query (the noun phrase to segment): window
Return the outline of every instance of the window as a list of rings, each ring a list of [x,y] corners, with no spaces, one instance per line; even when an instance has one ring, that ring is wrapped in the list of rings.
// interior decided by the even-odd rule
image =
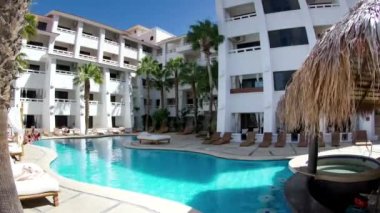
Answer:
[[[153,41],[154,40],[154,36],[151,36],[150,39],[150,41]]]
[[[270,42],[270,46],[271,48],[282,47],[286,46],[303,45],[308,44],[307,34],[306,33],[306,29],[303,27],[298,27],[300,28],[295,28],[279,30],[271,31],[268,32]]]
[[[68,71],[70,71],[70,69],[71,71],[70,66],[66,65],[57,64],[56,67],[57,70]]]
[[[112,95],[110,96],[111,102],[116,102],[116,96]]]
[[[59,99],[68,99],[68,92],[60,91],[55,91],[55,97]]]
[[[55,45],[54,48],[55,49],[59,50],[68,51],[68,48],[66,47],[59,46]]]
[[[90,56],[91,55],[90,52],[84,51],[80,51],[81,56],[82,55],[86,55]]]
[[[21,92],[20,96],[22,97],[20,98],[37,98],[37,92],[34,90],[30,90],[22,89]]]
[[[301,9],[300,8],[298,1],[299,0],[262,0],[264,11],[266,14],[271,13],[280,12],[285,11]]]
[[[94,94],[89,94],[89,100],[92,101],[94,100]]]
[[[37,46],[41,46],[42,48],[43,44],[42,42],[28,41],[27,44]]]
[[[278,91],[285,90],[287,84],[291,82],[292,76],[295,71],[293,70],[291,71],[287,71],[275,72],[273,73],[274,77],[274,87],[275,91]]]
[[[111,60],[111,57],[107,56],[103,56],[103,59],[110,60]]]
[[[143,87],[146,87],[147,83],[146,84],[146,79],[142,79],[142,83]]]
[[[29,69],[32,70],[36,70],[36,71],[40,70],[40,65],[29,64]]]
[[[124,60],[124,64],[130,64],[130,62],[126,60]]]
[[[43,22],[38,22],[37,27],[37,29],[44,31],[46,31],[47,27],[47,23]]]
[[[58,25],[58,28],[66,29],[67,30],[72,30],[68,27],[66,27],[64,26]]]
[[[156,106],[157,108],[160,107],[160,99],[156,99]]]
[[[236,48],[237,46],[237,49],[241,49],[251,47],[255,47],[260,46],[260,41],[256,41],[254,42],[250,42],[238,44],[237,44]]]
[[[175,99],[173,98],[168,98],[167,100],[167,104],[168,106],[172,106],[175,105]]]

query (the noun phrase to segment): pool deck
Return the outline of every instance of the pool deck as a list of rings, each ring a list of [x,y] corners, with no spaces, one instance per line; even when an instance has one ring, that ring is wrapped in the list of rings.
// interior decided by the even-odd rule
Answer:
[[[31,145],[25,145],[25,154],[22,161],[36,163],[59,181],[61,189],[60,196],[60,205],[57,207],[52,206],[52,202],[51,198],[45,199],[40,199],[23,202],[24,212],[70,212],[74,211],[87,212],[97,212],[101,213],[110,212],[134,212],[138,213],[149,212],[196,212],[198,211],[180,203],[142,194],[84,183],[61,177],[49,168],[50,162],[56,158],[56,153],[48,149]],[[308,152],[308,148],[303,148],[297,147],[297,144],[288,144],[282,148],[276,148],[272,146],[268,148],[259,148],[257,144],[249,147],[240,147],[238,143],[234,143],[222,145],[202,145],[203,139],[195,137],[194,135],[184,135],[170,134],[172,139],[170,144],[163,143],[158,145],[142,144],[135,142],[124,144],[126,147],[144,149],[160,149],[171,150],[190,151],[213,155],[219,157],[231,159],[248,160],[267,160],[290,159],[296,156],[304,155]],[[339,147],[332,147],[327,143],[325,148],[320,148],[320,152],[328,151],[331,154],[359,154],[367,156],[370,155],[375,158],[380,157],[380,147],[379,143],[375,143],[371,154],[366,147],[362,147],[354,146],[350,143],[344,143]]]

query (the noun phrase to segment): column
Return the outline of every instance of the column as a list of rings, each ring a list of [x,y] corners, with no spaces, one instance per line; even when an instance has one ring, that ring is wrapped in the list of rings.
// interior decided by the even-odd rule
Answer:
[[[111,108],[112,108],[110,97],[111,96],[107,89],[110,79],[109,69],[107,68],[103,68],[103,82],[100,87],[101,103],[101,112],[99,116],[100,116],[100,127],[105,128],[111,128],[112,126]]]
[[[130,131],[133,127],[133,113],[132,111],[133,107],[131,99],[132,99],[132,91],[131,76],[129,72],[125,72],[124,78],[125,82],[123,94],[123,103],[124,101],[123,110],[123,124],[126,129]]]
[[[103,53],[104,45],[105,35],[105,31],[104,29],[100,29],[99,32],[99,38],[98,49],[98,53],[97,58],[98,56],[98,62],[101,63],[103,62]]]
[[[75,122],[75,128],[81,129],[80,130],[81,134],[84,134],[85,132],[85,112],[84,93],[84,89],[83,85],[77,85],[79,86],[75,86],[75,97],[76,103]]]
[[[365,130],[367,131],[367,135],[369,140],[373,140],[375,136],[375,116],[373,111],[372,113],[364,115],[358,115],[359,117],[359,129],[357,130]]]
[[[46,69],[44,89],[44,93],[45,93],[43,106],[44,112],[42,116],[43,116],[43,129],[47,130],[51,132],[54,130],[55,126],[55,89],[54,85],[56,70],[56,59],[50,57],[47,61],[46,65]]]
[[[218,80],[218,102],[217,107],[218,105],[217,114],[217,132],[227,132],[231,131],[231,123],[233,122],[231,112],[230,105],[228,101],[227,101],[230,95],[230,77],[228,73],[227,66],[228,39],[226,38],[223,43],[219,45],[218,56],[219,65]],[[216,1],[217,15],[219,21],[224,19],[224,10],[223,1]],[[225,30],[223,21],[219,23],[219,30],[221,34],[224,34]],[[203,53],[200,58],[205,58]]]
[[[301,13],[303,18],[304,24],[306,30],[309,46],[310,50],[313,48],[317,41],[313,24],[310,13],[309,7],[306,1],[307,0],[301,0],[299,1],[300,9]]]
[[[261,48],[260,52],[261,54],[262,69],[263,75],[263,83],[264,87],[263,96],[263,102],[264,110],[263,108],[264,116],[264,132],[274,132],[276,124],[275,122],[276,114],[276,106],[273,99],[274,88],[273,73],[271,66],[270,53],[270,49],[268,33],[266,25],[266,20],[262,3],[261,1],[255,1],[256,12],[257,14],[257,19],[258,19],[256,23],[259,23],[259,33]]]
[[[82,35],[83,29],[83,22],[78,22],[77,26],[76,35],[74,50],[74,56],[75,58],[79,58],[81,42]]]
[[[122,67],[124,67],[124,57],[125,53],[124,55],[125,49],[125,41],[122,35],[119,35],[119,60],[118,58],[119,62],[119,66]]]
[[[165,66],[167,62],[167,43],[165,42],[163,46],[162,53],[162,62],[163,66]]]
[[[57,29],[58,27],[59,20],[59,16],[55,15],[54,14],[52,23],[51,28],[51,32],[56,33],[58,33]],[[53,51],[55,43],[55,36],[50,36],[49,38],[48,53],[53,53]]]
[[[138,44],[138,50],[137,59],[140,63],[143,57],[143,48],[141,43]]]

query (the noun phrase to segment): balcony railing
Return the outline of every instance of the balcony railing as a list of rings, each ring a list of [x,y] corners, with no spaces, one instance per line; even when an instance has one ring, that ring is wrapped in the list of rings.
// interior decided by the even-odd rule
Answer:
[[[28,73],[41,74],[45,74],[45,71],[35,70],[30,69],[26,69],[22,71],[24,71],[24,73]]]
[[[56,103],[60,102],[58,103],[76,103],[76,101],[71,99],[62,99],[56,98],[55,101]]]
[[[109,64],[114,65],[118,65],[118,62],[113,60],[105,59],[103,59],[103,62]]]
[[[125,64],[124,62],[124,67],[127,68],[134,70],[138,69],[137,68],[137,66],[135,65],[129,64]]]
[[[89,101],[89,105],[98,105],[99,103],[99,101],[95,101],[91,100],[93,101]]]
[[[76,31],[71,30],[58,27],[57,30],[61,32],[72,34],[76,34]]]
[[[83,37],[94,40],[98,40],[99,38],[98,37],[86,34],[83,33],[82,36]]]
[[[167,53],[172,53],[176,52],[176,48],[172,49],[170,49],[165,52]]]
[[[261,47],[259,46],[252,46],[252,47],[237,49],[229,50],[229,52],[227,53],[231,54],[242,53],[246,52],[250,52],[254,51],[261,50]]]
[[[120,106],[125,104],[121,102],[111,102],[112,106]]]
[[[121,79],[117,78],[110,78],[111,81],[121,82],[125,82]]]
[[[84,59],[92,61],[96,61],[97,59],[97,57],[89,55],[80,54],[79,57]]]
[[[313,9],[320,8],[328,8],[337,7],[341,6],[337,3],[325,3],[323,4],[309,4],[309,8]]]
[[[258,87],[254,88],[238,88],[230,89],[230,93],[232,94],[243,93],[261,92],[263,92],[263,88],[261,87]]]
[[[73,52],[69,51],[54,49],[53,48],[53,53],[54,53],[67,56],[73,56]]]
[[[126,49],[129,49],[134,51],[138,51],[138,49],[130,46],[125,46]]]
[[[23,102],[35,102],[42,103],[43,101],[43,99],[33,98],[20,98],[20,101]]]
[[[40,50],[45,51],[47,50],[47,47],[41,46],[39,46],[27,44],[26,47],[30,49]]]
[[[75,72],[62,70],[56,70],[56,73],[58,73],[66,75],[75,75]]]
[[[254,17],[257,15],[256,12],[252,12],[252,13],[242,15],[228,18],[227,17],[226,22],[235,21],[249,18]]]
[[[105,39],[104,42],[112,45],[118,46],[118,43],[114,41],[112,41]]]

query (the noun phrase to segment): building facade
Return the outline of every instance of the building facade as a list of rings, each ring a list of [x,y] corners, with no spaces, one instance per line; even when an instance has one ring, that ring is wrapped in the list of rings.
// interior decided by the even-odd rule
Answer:
[[[220,34],[225,35],[225,40],[219,47],[219,79],[217,129],[221,132],[239,132],[243,129],[254,129],[260,133],[267,132],[276,132],[283,127],[278,120],[276,114],[278,102],[284,94],[284,90],[293,73],[300,67],[317,40],[325,30],[342,18],[357,1],[352,0],[235,0],[216,0],[216,9]],[[351,119],[351,123],[346,126],[356,125],[353,128],[366,129],[372,138],[375,134],[375,114],[364,117],[359,116]],[[322,130],[329,131],[328,125],[321,120]]]

